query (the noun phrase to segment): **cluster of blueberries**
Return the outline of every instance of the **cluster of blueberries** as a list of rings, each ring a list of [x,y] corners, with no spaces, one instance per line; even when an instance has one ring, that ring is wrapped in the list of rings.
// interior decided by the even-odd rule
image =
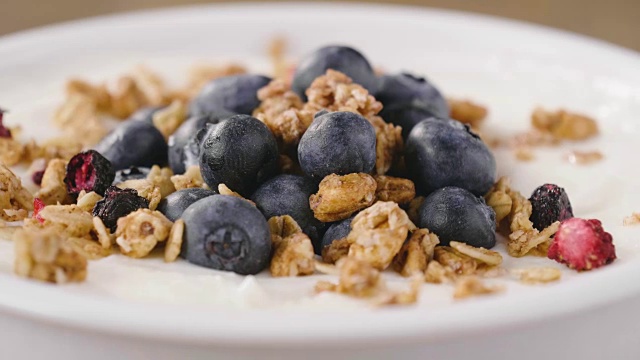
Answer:
[[[328,174],[372,173],[376,160],[376,133],[371,123],[357,113],[319,111],[297,146],[297,159],[304,175],[278,174],[279,149],[275,138],[266,125],[250,115],[259,104],[256,92],[272,80],[262,75],[245,74],[220,78],[211,81],[191,103],[189,119],[166,141],[150,120],[158,108],[143,109],[121,124],[94,148],[109,161],[116,172],[114,183],[145,177],[152,165],[169,165],[176,174],[184,173],[189,166],[198,165],[205,181],[211,189],[186,189],[175,192],[163,200],[158,209],[173,221],[182,217],[186,228],[181,256],[194,264],[244,274],[256,274],[267,266],[272,250],[267,218],[284,214],[292,216],[311,239],[317,252],[332,242],[349,234],[352,217],[335,223],[322,223],[314,217],[309,205],[309,196],[318,191],[318,183]],[[436,87],[426,80],[405,73],[376,76],[366,58],[356,50],[342,46],[329,46],[316,50],[297,65],[291,89],[306,100],[305,91],[315,79],[330,69],[342,72],[367,89],[384,107],[380,115],[386,121],[401,126],[405,145],[406,176],[415,182],[418,195],[427,196],[420,210],[419,226],[438,234],[444,246],[452,239],[487,248],[495,246],[495,213],[481,198],[496,181],[496,164],[492,153],[479,137],[464,124],[450,119],[448,104]],[[109,205],[106,197],[99,209],[102,216],[115,218],[126,215],[131,207],[145,207],[144,202],[116,211],[122,205]],[[222,183],[255,203],[256,207],[241,198],[217,195],[216,188]],[[113,188],[108,188],[109,198],[119,198],[121,202],[131,204],[126,195]]]

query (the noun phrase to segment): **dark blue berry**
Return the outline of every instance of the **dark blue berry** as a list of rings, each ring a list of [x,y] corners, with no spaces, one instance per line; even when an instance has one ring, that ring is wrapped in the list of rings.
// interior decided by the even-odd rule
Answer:
[[[145,179],[148,175],[150,171],[150,168],[133,166],[126,169],[116,171],[114,180],[113,181],[113,186],[129,180],[134,180]]]
[[[217,78],[208,83],[192,102],[190,106],[191,115],[215,114],[225,110],[233,113],[250,115],[253,111],[261,103],[257,97],[257,91],[268,84],[272,79],[261,75],[249,74],[242,74]]]
[[[304,173],[313,178],[319,180],[333,173],[340,175],[359,172],[368,173],[373,170],[376,160],[376,133],[369,121],[356,113],[348,112],[331,112],[316,117],[301,139],[298,148],[298,159]]]
[[[137,120],[146,122],[150,124],[153,124],[153,116],[160,110],[164,109],[164,107],[159,106],[156,106],[152,107],[146,107],[138,110],[131,115],[127,120],[128,121],[133,120]]]
[[[377,85],[377,80],[371,66],[365,57],[359,52],[353,48],[342,46],[327,46],[319,49],[310,54],[301,61],[297,66],[292,83],[292,90],[306,101],[305,91],[317,77],[324,75],[329,68],[343,73],[351,78],[353,82],[359,84],[365,88],[371,93],[375,93]]]
[[[428,229],[439,237],[441,245],[448,245],[450,241],[459,241],[477,247],[491,248],[496,244],[495,233],[495,213],[492,208],[486,205],[484,199],[476,196],[466,190],[455,187],[446,187],[435,191],[426,198],[419,210],[419,227]]]
[[[110,161],[94,150],[89,150],[75,155],[71,158],[66,167],[66,172],[64,180],[68,192],[71,196],[75,197],[83,190],[87,192],[95,192],[103,196],[105,191],[112,183],[115,176],[115,172]]]
[[[544,184],[534,190],[529,200],[532,205],[532,213],[530,218],[535,228],[541,231],[557,221],[562,221],[573,217],[572,207],[568,196],[564,189],[554,184]]]
[[[223,110],[218,112],[205,115],[194,116],[186,120],[168,139],[168,157],[169,165],[175,174],[183,174],[189,166],[198,165],[199,151],[200,141],[206,132],[206,128],[208,124],[215,124],[236,114]]]
[[[356,215],[355,214],[348,218],[331,224],[325,233],[322,239],[322,248],[330,245],[333,241],[341,239],[347,237],[351,230],[351,223],[353,219]]]
[[[318,188],[315,182],[303,176],[284,174],[275,177],[262,184],[253,195],[252,198],[259,210],[262,212],[266,219],[276,216],[287,215],[291,216],[311,239],[314,244],[319,244],[321,238],[324,231],[325,225],[315,218],[309,204],[309,198],[311,194],[317,192]]]
[[[454,186],[463,188],[479,196],[483,195],[489,190],[496,180],[496,164],[493,154],[478,136],[470,130],[468,126],[453,120],[445,120],[430,118],[421,122],[414,127],[407,138],[405,149],[405,160],[408,172],[412,176],[418,191],[423,194],[428,194],[440,188],[447,186]]]
[[[112,233],[114,233],[117,227],[117,223],[118,219],[127,215],[139,209],[149,207],[149,202],[146,198],[140,197],[135,189],[121,189],[111,185],[106,191],[103,199],[97,202],[92,212],[93,216],[99,217],[107,228],[109,228]]]
[[[164,166],[167,162],[167,144],[163,136],[155,126],[148,122],[137,120],[123,122],[119,125],[96,145],[95,149],[112,162],[115,171],[128,168],[132,166],[145,167],[150,167],[154,165]]]
[[[268,265],[271,253],[271,247],[270,230],[266,220],[257,208],[245,200],[237,197],[220,195],[204,198],[194,203],[185,210],[182,217],[185,223],[185,231],[181,255],[190,262],[194,264],[218,270],[232,271],[244,275],[259,273]]]
[[[216,125],[211,125],[201,142],[200,157],[199,162],[202,175],[204,180],[210,188],[217,189],[218,185],[223,183],[231,189],[246,197],[251,195],[258,187],[262,183],[276,174],[279,154],[277,144],[273,135],[264,123],[248,115],[236,115]]]
[[[218,193],[209,189],[197,188],[187,188],[175,192],[162,199],[158,205],[157,210],[164,214],[170,221],[175,221],[182,217],[183,212],[192,204],[199,200],[209,196],[215,195]]]

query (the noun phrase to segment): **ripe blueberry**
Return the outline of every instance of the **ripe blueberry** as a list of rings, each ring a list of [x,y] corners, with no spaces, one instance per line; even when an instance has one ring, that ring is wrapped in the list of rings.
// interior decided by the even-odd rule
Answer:
[[[351,230],[351,223],[356,214],[355,214],[348,218],[331,224],[325,233],[322,239],[322,248],[330,245],[333,241],[341,239],[347,237]]]
[[[268,84],[272,79],[261,75],[249,74],[243,74],[217,78],[207,84],[191,103],[190,110],[192,115],[201,115],[213,113],[218,113],[225,110],[233,113],[250,115],[256,107],[261,103],[257,96],[257,91]]]
[[[183,213],[190,205],[203,198],[217,194],[217,192],[208,189],[198,188],[187,188],[175,192],[162,199],[158,205],[157,210],[166,216],[170,221],[175,221],[181,218]]]

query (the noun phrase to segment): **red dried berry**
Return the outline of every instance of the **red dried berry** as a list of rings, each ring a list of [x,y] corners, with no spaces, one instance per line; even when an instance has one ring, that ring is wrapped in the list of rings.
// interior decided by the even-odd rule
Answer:
[[[603,229],[600,221],[595,219],[589,219],[572,218],[562,222],[549,248],[548,255],[549,258],[565,264],[570,268],[580,271],[594,269],[608,264],[616,260],[615,247],[612,241],[612,236]]]
[[[10,130],[4,126],[3,121],[3,117],[5,112],[6,111],[0,108],[0,138],[12,138],[12,134]]]
[[[545,184],[535,189],[529,200],[532,205],[532,213],[530,218],[535,228],[541,231],[557,221],[563,221],[573,217],[572,207],[568,196],[564,189],[554,184]]]
[[[110,161],[94,150],[89,150],[75,155],[68,163],[66,169],[66,173],[64,181],[67,187],[67,190],[70,195],[76,197],[83,189],[87,192],[93,191],[103,196],[105,191],[112,183],[115,177],[115,172]]]
[[[110,229],[112,233],[116,231],[118,219],[127,215],[139,209],[149,207],[149,202],[146,198],[140,197],[135,189],[121,189],[114,186],[107,187],[104,198],[97,202],[92,212],[94,216],[100,217],[106,227]]]
[[[39,221],[41,223],[45,222],[44,221],[44,220],[39,214],[42,209],[46,206],[44,202],[39,198],[34,198],[33,205],[34,210],[33,213],[32,217]]]

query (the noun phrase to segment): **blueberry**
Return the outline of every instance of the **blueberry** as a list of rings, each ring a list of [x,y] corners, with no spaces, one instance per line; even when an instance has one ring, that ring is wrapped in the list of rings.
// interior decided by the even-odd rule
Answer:
[[[259,273],[268,265],[271,253],[271,247],[270,230],[266,220],[257,208],[245,200],[237,197],[220,195],[204,198],[194,203],[185,210],[182,217],[185,223],[185,231],[181,255],[190,262],[194,264],[218,270],[232,271],[244,275]]]
[[[116,185],[126,181],[131,180],[145,179],[148,175],[150,171],[150,168],[132,166],[128,168],[116,171],[115,175],[115,179],[114,179],[112,184]]]
[[[359,84],[365,88],[371,93],[375,93],[377,85],[377,80],[371,66],[365,57],[359,52],[352,48],[344,46],[327,46],[319,49],[310,54],[299,63],[294,74],[292,84],[292,90],[304,100],[306,100],[305,91],[317,77],[324,75],[329,68],[343,73],[350,77],[354,83]]]
[[[185,172],[187,167],[194,165],[198,165],[199,149],[199,142],[206,131],[207,124],[216,124],[223,120],[236,114],[225,110],[214,113],[191,117],[184,122],[168,139],[168,157],[169,165],[175,174],[181,174]]]
[[[188,188],[186,189],[179,190],[169,195],[165,198],[161,200],[157,208],[157,210],[164,214],[170,221],[175,221],[182,217],[183,212],[192,204],[199,200],[209,196],[215,195],[218,193],[211,190],[200,188]]]
[[[534,190],[529,200],[532,205],[532,213],[530,218],[535,228],[541,231],[557,221],[563,221],[573,217],[572,207],[568,196],[565,189],[554,184],[544,184]]]
[[[445,187],[430,194],[424,201],[419,210],[419,227],[428,229],[439,237],[441,245],[448,245],[450,241],[456,241],[463,242],[475,247],[491,248],[496,244],[495,233],[495,213],[492,208],[486,205],[483,198],[479,197],[464,189],[455,187]]]
[[[239,114],[245,114],[250,115],[253,111],[261,103],[257,97],[257,91],[268,84],[272,79],[261,75],[247,74],[242,74],[217,78],[208,83],[192,102],[190,106],[190,110],[193,115],[198,115],[214,113],[218,113],[224,110]]]
[[[128,168],[132,166],[145,167],[150,167],[154,165],[164,166],[167,162],[167,144],[163,136],[155,126],[148,122],[137,120],[123,122],[119,125],[96,145],[94,149],[99,152],[111,162],[115,170],[119,170]]]
[[[219,184],[224,183],[231,189],[246,197],[251,195],[259,185],[276,174],[279,154],[277,144],[273,135],[264,123],[248,115],[236,115],[216,125],[211,125],[201,142],[199,165],[204,180],[210,188],[217,189]]]
[[[301,139],[298,148],[298,159],[304,174],[319,180],[333,173],[340,175],[345,175],[351,173],[369,173],[373,170],[376,160],[376,133],[369,121],[356,113],[348,112],[331,112],[316,117]]]
[[[96,192],[97,194],[104,195],[105,191],[113,182],[115,176],[115,172],[110,161],[94,150],[90,150],[74,155],[69,161],[66,167],[66,171],[64,181],[68,194],[75,198],[81,191],[92,192]]]
[[[259,210],[262,212],[266,219],[276,216],[287,215],[291,216],[311,239],[314,244],[319,244],[325,225],[315,218],[309,204],[309,198],[311,194],[317,192],[318,188],[314,181],[302,176],[294,175],[284,174],[275,177],[262,184],[253,195],[252,198]]]
[[[333,241],[341,239],[347,237],[351,230],[351,223],[356,214],[355,214],[348,218],[331,224],[325,233],[322,239],[322,248],[330,245]]]
[[[164,109],[164,107],[158,106],[154,106],[152,107],[146,107],[139,110],[138,110],[131,115],[127,120],[137,120],[147,122],[151,124],[153,124],[153,115],[160,110]]]
[[[463,188],[478,196],[483,195],[489,190],[496,180],[496,164],[493,154],[477,135],[470,130],[468,126],[453,120],[446,120],[430,118],[421,122],[414,127],[407,138],[405,149],[405,158],[407,169],[414,181],[419,192],[425,195],[445,186],[455,186]]]

